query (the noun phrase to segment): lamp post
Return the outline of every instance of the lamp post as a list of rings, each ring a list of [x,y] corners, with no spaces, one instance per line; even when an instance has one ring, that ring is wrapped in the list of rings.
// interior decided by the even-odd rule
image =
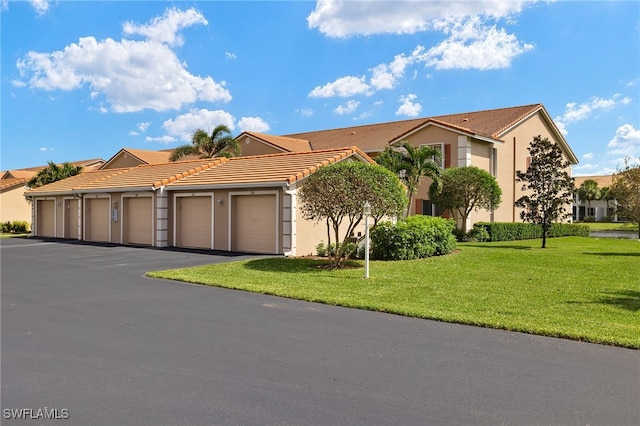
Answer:
[[[365,218],[365,278],[369,278],[369,217],[371,214],[371,206],[369,202],[365,202],[363,209],[363,214]]]

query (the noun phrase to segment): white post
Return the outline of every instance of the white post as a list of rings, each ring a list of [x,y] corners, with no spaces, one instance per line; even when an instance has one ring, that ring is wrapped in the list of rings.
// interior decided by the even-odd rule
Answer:
[[[365,278],[368,279],[369,277],[369,216],[371,213],[371,208],[370,203],[366,202],[363,209],[363,213],[365,217]]]

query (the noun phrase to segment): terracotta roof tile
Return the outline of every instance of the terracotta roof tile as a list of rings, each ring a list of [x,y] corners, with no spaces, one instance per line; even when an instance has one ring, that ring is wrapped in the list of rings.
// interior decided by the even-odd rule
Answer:
[[[245,134],[274,146],[288,152],[302,152],[311,150],[311,146],[308,140],[278,136],[269,135],[255,132],[246,131],[242,133]],[[237,137],[241,138],[242,134]]]
[[[587,180],[593,180],[597,182],[599,188],[607,187],[611,185],[613,180],[613,175],[597,175],[595,176],[581,176],[575,177],[574,181],[575,187],[580,187],[582,183]]]
[[[24,178],[12,177],[14,178],[5,178],[0,180],[0,190],[5,190],[10,189],[17,186],[24,186],[26,183],[28,179]]]
[[[375,124],[284,135],[285,137],[309,140],[313,149],[324,149],[336,147],[356,145],[366,152],[381,151],[390,143],[394,142],[424,126],[433,123],[448,126],[463,132],[499,139],[502,133],[526,117],[543,107],[539,104],[506,108],[446,115]]]
[[[26,195],[55,194],[71,193],[76,189],[87,183],[98,181],[112,175],[123,173],[128,169],[112,169],[108,170],[97,170],[79,174],[56,182],[26,191]]]
[[[168,187],[172,189],[179,189],[183,187],[224,185],[226,186],[254,184],[272,184],[277,185],[290,184],[307,176],[319,168],[357,154],[366,161],[373,162],[369,157],[356,147],[335,149],[242,157],[233,157],[215,167],[170,183]]]
[[[106,177],[96,181],[88,182],[77,188],[78,192],[91,191],[131,190],[135,188],[140,189],[150,189],[161,186],[171,181],[172,178],[176,180],[195,173],[198,167],[205,169],[219,163],[222,159],[200,159],[200,160],[173,162],[161,164],[141,165],[127,169],[125,172]]]

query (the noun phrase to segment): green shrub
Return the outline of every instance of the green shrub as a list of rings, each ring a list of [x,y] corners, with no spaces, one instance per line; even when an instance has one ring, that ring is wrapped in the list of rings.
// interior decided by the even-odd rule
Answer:
[[[455,227],[454,221],[441,218],[417,215],[409,217],[394,224],[390,222],[383,222],[371,231],[371,254],[374,259],[387,260],[404,260],[429,257],[429,256],[448,254],[456,248],[456,239],[452,232]]]
[[[320,243],[316,245],[316,252],[317,256],[322,257],[326,257],[328,251],[326,246],[324,242],[322,240]]]
[[[542,238],[542,229],[539,225],[527,223],[494,222],[496,223],[475,223],[473,232],[477,229],[483,229],[488,234],[488,238],[484,241],[509,241]],[[548,236],[551,237],[574,236],[589,236],[589,227],[585,225],[581,225],[565,223],[553,223]],[[475,232],[483,232],[479,230]]]
[[[7,222],[0,223],[0,232],[4,233],[8,233],[11,232],[11,223],[7,221]]]
[[[16,233],[24,233],[28,232],[28,228],[29,226],[27,222],[25,221],[15,221],[11,222],[11,232]]]
[[[336,250],[336,245],[332,243],[327,246],[322,240],[316,247],[316,254],[320,257],[335,256]],[[352,242],[348,242],[346,246],[345,257],[348,259],[357,257],[357,252],[358,252],[356,244]]]

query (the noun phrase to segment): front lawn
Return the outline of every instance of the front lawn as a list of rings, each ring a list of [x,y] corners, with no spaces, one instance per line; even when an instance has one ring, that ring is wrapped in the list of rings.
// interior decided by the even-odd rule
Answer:
[[[332,270],[321,269],[322,260],[277,258],[266,258],[176,270],[151,272],[149,276],[250,291],[328,304],[393,313],[402,315],[530,333],[640,349],[640,241],[566,237],[547,240],[548,248],[540,249],[540,240],[459,244],[459,251],[447,256],[411,261],[370,262],[371,279],[363,279],[363,267]]]
[[[0,233],[0,239],[10,238],[27,237],[31,234],[27,233]]]
[[[590,231],[622,231],[637,232],[638,226],[634,224],[628,223],[598,222],[575,222],[581,225],[585,225],[589,227]]]

